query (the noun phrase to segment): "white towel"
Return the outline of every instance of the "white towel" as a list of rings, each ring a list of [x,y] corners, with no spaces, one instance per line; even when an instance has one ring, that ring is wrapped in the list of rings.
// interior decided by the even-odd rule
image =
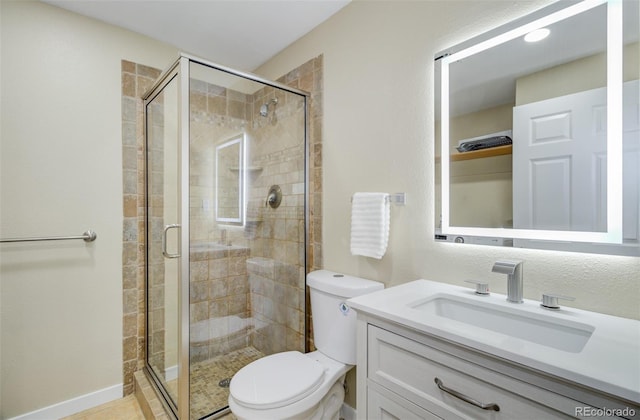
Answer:
[[[380,259],[382,258],[386,251],[388,243],[390,218],[390,207],[388,193],[355,193],[352,198],[351,233],[351,251],[352,255],[360,255]]]

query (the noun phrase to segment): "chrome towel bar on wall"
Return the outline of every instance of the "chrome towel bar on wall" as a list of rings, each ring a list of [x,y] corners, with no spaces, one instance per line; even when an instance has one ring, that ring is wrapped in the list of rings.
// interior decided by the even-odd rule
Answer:
[[[92,242],[96,240],[97,234],[92,230],[86,230],[82,235],[74,236],[45,237],[38,237],[16,238],[12,238],[0,239],[0,243],[23,242],[46,241],[67,240],[82,239],[86,242]]]

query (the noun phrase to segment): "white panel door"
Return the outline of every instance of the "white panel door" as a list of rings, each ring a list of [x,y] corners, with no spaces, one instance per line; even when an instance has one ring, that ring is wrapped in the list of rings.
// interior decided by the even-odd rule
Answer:
[[[520,106],[514,108],[513,181],[513,211],[515,228],[606,231],[607,170],[606,139],[607,122],[606,89],[601,88]],[[636,80],[623,84],[623,247],[629,248],[624,255],[638,255],[638,246],[640,242],[640,82]],[[606,253],[621,253],[620,246],[591,244],[567,244],[557,249],[575,250]],[[515,246],[539,247],[548,248],[550,244],[539,241],[520,241],[514,241]]]
[[[590,231],[606,228],[606,214],[602,214],[601,209],[606,207],[606,189],[601,188],[601,181],[607,182],[601,163],[606,153],[606,89],[602,88],[520,106],[514,108],[513,181],[514,217],[514,228],[534,229]]]

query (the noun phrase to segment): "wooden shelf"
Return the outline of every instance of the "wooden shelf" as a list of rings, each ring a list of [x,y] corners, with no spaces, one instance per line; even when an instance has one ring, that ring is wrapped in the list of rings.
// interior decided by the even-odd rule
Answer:
[[[459,161],[475,159],[504,155],[508,155],[512,154],[512,145],[504,145],[506,146],[501,146],[467,152],[456,154],[450,155],[450,161]]]

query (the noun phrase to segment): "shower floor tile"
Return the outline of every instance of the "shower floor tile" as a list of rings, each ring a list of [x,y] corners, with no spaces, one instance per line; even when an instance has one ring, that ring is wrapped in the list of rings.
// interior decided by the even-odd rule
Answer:
[[[229,388],[219,386],[220,381],[231,377],[240,369],[246,365],[264,356],[264,354],[252,347],[248,347],[235,351],[207,360],[195,363],[191,367],[191,419],[198,419],[210,414],[215,411],[228,406]],[[167,383],[167,387],[171,388],[177,394],[177,379]]]

